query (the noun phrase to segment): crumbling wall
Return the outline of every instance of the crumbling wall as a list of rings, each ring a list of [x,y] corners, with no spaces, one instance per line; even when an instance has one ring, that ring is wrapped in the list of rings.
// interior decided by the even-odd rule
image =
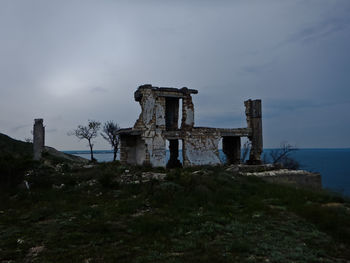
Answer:
[[[33,135],[33,156],[34,160],[40,160],[42,156],[42,151],[44,150],[45,142],[45,129],[43,125],[43,119],[36,119],[34,120]]]
[[[166,129],[165,112],[166,105],[166,101],[165,97],[157,97],[156,100],[156,128],[156,132],[159,133],[164,130]]]
[[[144,85],[139,88],[137,92],[135,92],[135,100],[139,101],[141,108],[141,113],[133,128],[142,130],[141,136],[142,142],[137,144],[138,152],[137,164],[150,164],[153,166],[165,166],[166,162],[166,151],[165,146],[166,141],[161,132],[165,130],[166,124],[165,120],[166,112],[166,101],[164,97],[158,97],[151,85]],[[144,163],[139,163],[141,159]]]
[[[181,125],[181,129],[188,130],[192,129],[194,126],[194,106],[192,100],[192,98],[190,94],[186,94],[183,99],[182,112],[182,118]]]
[[[206,129],[197,129],[190,132],[185,132],[186,136],[183,139],[183,166],[208,165],[221,165],[218,148],[219,142],[221,138],[219,133],[206,133]]]
[[[141,108],[141,112],[139,117],[134,126],[135,129],[150,129],[154,128],[153,126],[155,123],[154,119],[155,117],[155,106],[156,98],[154,93],[151,88],[144,87],[144,88],[138,90],[137,92],[138,92],[137,96],[139,96],[136,101],[139,101]],[[136,95],[135,93],[135,97],[136,99]]]
[[[138,136],[136,141],[135,150],[135,154],[136,164],[139,165],[143,165],[145,163],[146,159],[146,148],[145,141],[139,136]]]
[[[165,97],[156,97],[155,118],[155,124],[154,137],[150,140],[148,140],[147,147],[150,156],[149,163],[156,167],[160,166],[164,167],[166,163],[166,140],[163,135],[163,131],[165,131],[166,125],[165,117],[166,101]]]
[[[131,164],[135,164],[136,162],[136,153],[135,149],[137,138],[137,136],[127,135],[121,135],[120,139],[121,143],[120,152],[120,158],[121,162]]]
[[[160,132],[154,132],[156,131],[149,133],[144,133],[143,137],[145,141],[146,149],[146,157],[145,162],[155,167],[165,167],[166,163],[166,141],[165,139]]]

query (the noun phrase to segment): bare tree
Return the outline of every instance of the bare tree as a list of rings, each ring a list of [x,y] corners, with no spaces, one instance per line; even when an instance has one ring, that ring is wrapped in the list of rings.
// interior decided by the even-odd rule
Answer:
[[[24,141],[28,143],[33,143],[33,130],[30,131],[30,132],[32,136],[30,137],[26,137],[25,136]]]
[[[280,148],[271,150],[270,155],[271,160],[273,164],[278,164],[278,163],[283,165],[283,167],[290,169],[297,169],[300,167],[299,163],[290,156],[291,152],[298,150],[298,149],[294,147],[290,144],[286,142],[282,142],[284,143],[281,143]]]
[[[118,124],[113,122],[114,121],[109,121],[105,123],[102,129],[102,133],[100,133],[101,135],[112,147],[114,155],[113,156],[113,161],[115,161],[117,156],[118,149],[119,143],[119,137],[118,133],[117,133],[120,128]]]
[[[25,137],[24,140],[26,143],[33,143],[33,139],[28,137]]]
[[[97,137],[99,129],[100,129],[101,123],[96,121],[90,120],[89,120],[87,126],[79,125],[78,126],[73,132],[68,133],[68,135],[74,135],[78,138],[80,139],[84,139],[88,140],[88,145],[90,149],[91,161],[94,161],[93,152],[93,148],[94,144],[93,143],[93,139]]]

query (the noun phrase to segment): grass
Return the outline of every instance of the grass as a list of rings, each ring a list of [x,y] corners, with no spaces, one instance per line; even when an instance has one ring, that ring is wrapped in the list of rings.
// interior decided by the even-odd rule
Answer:
[[[95,168],[86,169],[67,166],[38,166],[27,179],[32,185],[31,190],[9,190],[1,189],[0,200],[0,262],[217,262],[347,262],[350,258],[350,203],[345,198],[322,191],[313,191],[266,183],[256,178],[244,177],[228,172],[222,167],[206,167],[172,170],[154,169],[147,167],[127,167],[117,163],[98,164]],[[123,176],[139,178],[144,171],[162,172],[168,174],[164,181],[151,180],[147,182],[126,184],[119,181]]]

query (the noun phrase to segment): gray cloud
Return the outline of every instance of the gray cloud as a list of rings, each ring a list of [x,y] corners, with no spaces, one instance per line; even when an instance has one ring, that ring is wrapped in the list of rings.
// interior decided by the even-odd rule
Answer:
[[[108,90],[104,88],[100,87],[93,87],[95,88],[91,88],[90,91],[90,92],[95,93],[103,92],[102,93],[108,92]]]
[[[243,101],[249,98],[259,98],[263,99],[265,143],[266,147],[279,145],[280,140],[287,140],[301,147],[333,147],[350,146],[350,141],[345,131],[350,131],[349,110],[350,58],[349,0],[323,1],[280,1],[276,0],[258,1],[118,1],[69,0],[56,1],[36,0],[26,1],[0,1],[0,88],[0,119],[1,131],[20,139],[29,135],[34,118],[42,117],[49,132],[46,143],[59,149],[83,149],[85,144],[65,134],[79,124],[84,124],[89,119],[118,121],[121,127],[132,126],[141,110],[133,98],[133,93],[139,84],[150,83],[159,86],[187,87],[200,90],[194,98],[197,125],[226,127],[244,125],[245,119]],[[108,145],[101,139],[96,142],[96,148],[107,149]],[[334,128],[342,131],[335,134],[330,131]]]
[[[253,74],[255,75],[263,73],[267,71],[272,71],[273,69],[274,61],[271,61],[260,64],[254,64],[243,67],[241,70],[242,73]]]
[[[59,129],[53,128],[49,129],[45,129],[45,133],[56,133],[58,130]]]
[[[12,127],[10,130],[15,133],[19,131],[25,129],[27,129],[31,126],[29,125],[20,125],[18,126]]]
[[[286,43],[303,42],[305,43],[313,41],[316,41],[322,38],[324,38],[332,34],[345,30],[349,27],[350,23],[350,18],[344,18],[332,18],[328,20],[324,21],[321,21],[315,24],[302,29],[298,32],[289,36],[285,42]]]

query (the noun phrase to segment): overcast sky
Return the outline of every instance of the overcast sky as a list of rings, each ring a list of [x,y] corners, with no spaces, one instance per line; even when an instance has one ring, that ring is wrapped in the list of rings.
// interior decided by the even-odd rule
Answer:
[[[46,144],[61,150],[87,149],[86,142],[67,136],[67,132],[91,119],[103,122],[109,120],[117,121],[121,127],[132,127],[140,112],[140,105],[134,101],[133,94],[139,85],[147,83],[158,86],[198,88],[199,93],[194,96],[196,126],[241,127],[246,126],[243,100],[262,98],[263,108],[264,147],[276,147],[283,141],[287,141],[301,148],[350,147],[350,0],[344,0],[233,0],[229,1],[181,0],[138,1],[98,0],[0,0],[0,132],[21,140],[30,136],[34,118],[43,118],[46,126]],[[96,149],[110,149],[101,137],[96,140]]]

